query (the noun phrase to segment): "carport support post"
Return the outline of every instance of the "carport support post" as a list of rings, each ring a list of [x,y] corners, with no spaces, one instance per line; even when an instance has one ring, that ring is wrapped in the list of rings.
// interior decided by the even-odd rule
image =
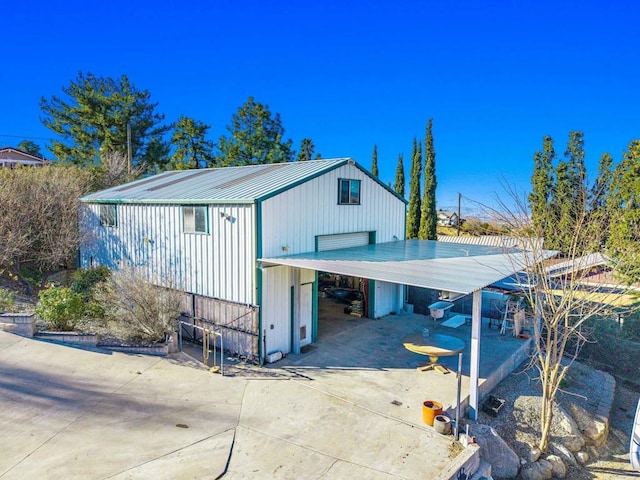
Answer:
[[[472,318],[471,341],[470,366],[470,382],[469,405],[469,418],[473,420],[477,420],[478,410],[479,364],[480,356],[480,337],[482,317],[481,318],[482,295],[482,289],[473,291]]]

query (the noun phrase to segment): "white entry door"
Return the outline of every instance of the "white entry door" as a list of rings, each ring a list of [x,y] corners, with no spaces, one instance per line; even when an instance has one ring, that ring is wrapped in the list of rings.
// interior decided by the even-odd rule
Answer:
[[[311,343],[312,333],[312,295],[313,291],[311,283],[300,285],[300,304],[299,308],[300,322],[300,345],[301,347]]]

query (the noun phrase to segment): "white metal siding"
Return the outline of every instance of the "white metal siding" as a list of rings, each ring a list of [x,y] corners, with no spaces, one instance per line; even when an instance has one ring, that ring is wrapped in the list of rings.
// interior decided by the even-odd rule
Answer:
[[[317,248],[318,251],[324,251],[367,245],[369,244],[370,235],[369,232],[362,232],[358,233],[340,234],[319,236]]]
[[[87,204],[84,210],[90,213],[82,218],[83,230],[90,235],[83,241],[81,249],[81,265],[102,264],[114,268],[128,264],[145,268],[151,278],[159,279],[161,283],[196,294],[242,303],[254,303],[254,274],[255,256],[252,236],[254,231],[252,207],[247,205],[209,205],[209,234],[183,234],[181,205],[153,205],[117,204],[117,227],[100,227],[97,204]]]
[[[405,204],[390,192],[356,167],[351,165],[346,165],[299,185],[263,202],[262,207],[262,257],[269,257],[314,251],[316,236],[325,235],[376,231],[376,243],[392,241],[396,238],[404,240],[405,226]],[[338,205],[338,180],[341,178],[361,180],[361,205]]]
[[[262,269],[262,301],[261,305],[262,325],[266,349],[266,354],[277,351],[288,354],[291,350],[290,340],[291,336],[291,267],[271,267]]]

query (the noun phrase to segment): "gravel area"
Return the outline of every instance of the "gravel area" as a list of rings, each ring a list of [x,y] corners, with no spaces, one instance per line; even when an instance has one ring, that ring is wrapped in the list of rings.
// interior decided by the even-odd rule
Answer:
[[[520,458],[527,458],[531,447],[535,445],[539,434],[539,414],[541,390],[537,375],[537,371],[533,369],[525,370],[525,365],[508,377],[495,388],[492,394],[506,400],[504,407],[495,418],[481,412],[478,422],[492,426]],[[584,466],[567,465],[567,478],[578,480],[600,479],[605,480],[619,480],[633,478],[640,478],[640,474],[631,469],[628,452],[631,429],[640,391],[639,385],[617,383],[614,400],[611,410],[609,435],[606,444],[599,448],[586,447],[591,460]],[[563,392],[558,395],[557,401],[566,411],[570,411],[572,416],[592,414],[597,406],[602,392],[602,373],[583,364],[574,363],[563,385]],[[565,433],[561,429],[560,415],[554,415],[552,435],[561,436]]]

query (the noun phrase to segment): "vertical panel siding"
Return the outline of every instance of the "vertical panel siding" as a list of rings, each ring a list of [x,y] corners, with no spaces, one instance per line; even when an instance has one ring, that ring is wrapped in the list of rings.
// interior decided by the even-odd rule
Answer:
[[[291,337],[291,307],[290,303],[291,275],[291,268],[283,267],[271,267],[262,269],[263,285],[261,312],[263,321],[262,326],[265,335],[266,349],[267,354],[277,350],[286,353],[291,351],[290,341]]]
[[[113,228],[99,226],[98,205],[87,204],[84,209],[90,213],[82,218],[83,231],[90,234],[81,246],[81,265],[87,266],[92,262],[115,268],[128,264],[138,267],[144,267],[150,278],[160,279],[163,284],[201,295],[242,303],[253,303],[253,297],[255,253],[253,249],[253,216],[251,205],[208,206],[210,234],[188,234],[183,232],[182,209],[180,205],[146,205],[118,204],[117,227]]]
[[[395,236],[399,239],[404,239],[404,227],[405,207],[404,203],[354,166],[347,165],[298,186],[264,202],[262,227],[263,257],[315,251],[315,236],[355,232],[375,231],[377,243],[393,241]],[[338,205],[338,178],[356,179],[361,181],[361,205]],[[288,247],[285,252],[282,247]]]

